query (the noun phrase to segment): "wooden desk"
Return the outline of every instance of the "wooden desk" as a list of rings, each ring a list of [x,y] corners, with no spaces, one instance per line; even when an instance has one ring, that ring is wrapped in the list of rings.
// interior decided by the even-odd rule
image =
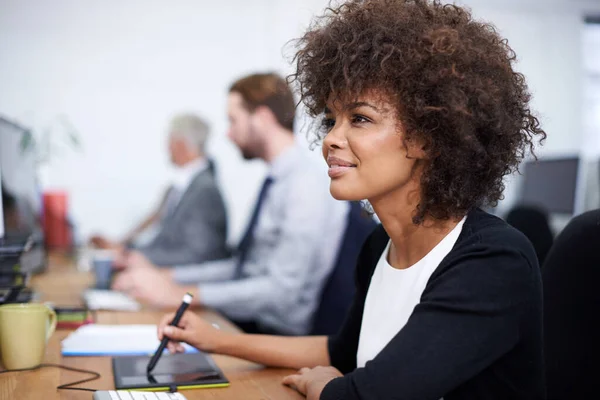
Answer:
[[[214,355],[214,359],[232,384],[227,388],[186,390],[182,392],[189,400],[202,399],[304,399],[297,392],[281,384],[281,379],[294,370],[272,369],[231,357]],[[92,398],[91,392],[64,390],[55,390],[58,385],[84,379],[86,375],[54,368],[44,368],[38,371],[9,373],[0,375],[0,400],[16,399],[21,400],[55,399],[88,400]],[[42,295],[40,301],[52,301],[56,306],[81,304],[81,292],[92,284],[93,279],[90,273],[77,272],[71,261],[64,257],[53,255],[47,272],[32,278],[31,286]],[[114,384],[110,357],[62,357],[60,343],[71,331],[58,329],[50,339],[46,351],[44,363],[58,363],[69,366],[96,371],[102,375],[100,379],[79,386],[93,389],[106,390],[114,389]],[[97,312],[97,322],[103,324],[156,324],[165,312],[155,310],[144,310],[136,313],[116,312]],[[222,329],[237,330],[237,328],[216,313],[208,311],[200,311],[203,317],[220,325]]]

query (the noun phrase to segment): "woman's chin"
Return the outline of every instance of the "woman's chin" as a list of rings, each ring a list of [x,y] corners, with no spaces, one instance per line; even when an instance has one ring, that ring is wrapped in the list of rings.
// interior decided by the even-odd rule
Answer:
[[[337,182],[332,181],[330,185],[330,192],[333,198],[337,200],[346,201],[359,201],[364,199],[358,191],[353,190],[346,185],[343,185]]]

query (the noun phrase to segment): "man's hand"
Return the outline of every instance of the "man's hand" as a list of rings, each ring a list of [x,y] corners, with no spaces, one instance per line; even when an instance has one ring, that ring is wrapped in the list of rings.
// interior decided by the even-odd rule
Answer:
[[[128,251],[124,249],[119,252],[113,263],[114,268],[119,270],[130,269],[157,269],[157,267],[140,252],[134,250]]]
[[[288,376],[283,379],[282,383],[290,386],[306,396],[308,400],[319,400],[321,393],[326,385],[332,380],[338,377],[343,377],[342,373],[333,367],[323,367],[319,366],[314,368],[303,368],[299,370],[297,374]]]
[[[93,235],[90,239],[90,243],[95,247],[99,249],[115,249],[120,246],[119,245],[100,235]]]
[[[179,286],[172,281],[169,276],[169,271],[164,271],[160,270],[149,263],[132,268],[128,268],[119,273],[113,282],[112,289],[125,292],[136,299],[148,304],[158,307],[165,308],[176,308],[180,305],[183,295],[188,291],[196,292],[193,295],[197,296],[197,289]]]

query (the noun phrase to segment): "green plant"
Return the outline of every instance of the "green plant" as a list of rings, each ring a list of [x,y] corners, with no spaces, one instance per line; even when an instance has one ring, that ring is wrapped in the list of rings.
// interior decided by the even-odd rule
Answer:
[[[25,131],[21,141],[21,150],[24,152],[33,152],[38,165],[48,164],[53,159],[63,154],[67,149],[76,150],[81,150],[82,147],[79,133],[66,115],[62,114],[56,117],[47,127],[41,130],[39,134],[35,134],[32,130]]]

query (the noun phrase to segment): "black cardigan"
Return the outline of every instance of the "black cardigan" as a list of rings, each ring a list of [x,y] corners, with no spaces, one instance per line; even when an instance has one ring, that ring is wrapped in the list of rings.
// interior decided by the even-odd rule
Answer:
[[[377,228],[365,243],[359,257],[356,274],[357,294],[343,326],[338,334],[329,338],[328,345],[331,364],[346,375],[328,382],[321,395],[320,400],[386,399],[419,400],[469,400],[545,399],[543,364],[542,319],[542,289],[539,269],[534,249],[525,236],[501,220],[480,210],[469,213],[457,242],[431,276],[417,305],[407,323],[381,352],[363,368],[356,368],[356,357],[365,301],[371,277],[389,238],[383,227]]]

